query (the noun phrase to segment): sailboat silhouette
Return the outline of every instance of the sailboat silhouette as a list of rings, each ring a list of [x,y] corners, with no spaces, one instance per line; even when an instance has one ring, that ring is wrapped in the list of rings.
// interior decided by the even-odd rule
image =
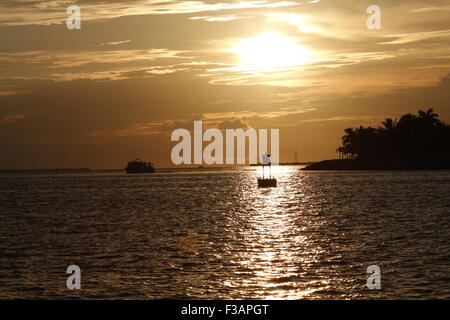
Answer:
[[[261,178],[257,178],[258,186],[260,188],[277,187],[277,179],[271,177],[271,166],[270,155],[266,153],[262,155],[262,161],[263,177]],[[266,166],[270,167],[269,168],[269,178],[265,178],[264,167]]]

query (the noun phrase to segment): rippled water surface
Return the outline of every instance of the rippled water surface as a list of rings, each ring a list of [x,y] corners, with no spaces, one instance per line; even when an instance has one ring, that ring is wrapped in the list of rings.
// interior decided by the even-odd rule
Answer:
[[[256,168],[167,172],[147,175],[124,175],[118,172],[54,175],[9,174],[0,176],[0,298],[110,298],[115,299],[196,298],[283,299],[450,298],[450,171],[408,172],[300,172],[297,167],[281,167],[276,174],[279,185],[276,189],[257,189],[256,178],[260,173]],[[66,286],[66,267],[73,264],[79,265],[82,273],[82,291],[69,291]],[[369,290],[365,287],[368,265],[379,265],[382,273],[382,290]]]

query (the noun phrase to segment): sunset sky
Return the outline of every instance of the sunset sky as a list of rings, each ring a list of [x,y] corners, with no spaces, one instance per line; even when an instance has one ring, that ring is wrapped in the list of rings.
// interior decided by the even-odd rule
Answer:
[[[52,168],[59,167],[123,168],[128,161],[138,157],[154,162],[157,167],[171,167],[170,152],[175,143],[170,141],[170,133],[177,128],[191,129],[194,120],[203,120],[210,128],[280,128],[280,161],[293,161],[295,149],[301,162],[335,157],[344,128],[362,125],[377,126],[385,118],[432,107],[445,122],[450,122],[450,0],[308,0],[289,1],[265,0],[233,1],[226,0],[184,1],[151,0],[129,1],[67,0],[45,1],[0,1],[0,169]],[[66,8],[74,4],[81,7],[81,30],[68,30]],[[382,30],[368,30],[366,23],[370,4],[381,7]]]

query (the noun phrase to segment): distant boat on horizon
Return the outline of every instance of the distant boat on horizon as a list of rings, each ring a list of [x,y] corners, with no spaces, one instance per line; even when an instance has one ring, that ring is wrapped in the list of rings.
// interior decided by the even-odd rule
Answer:
[[[127,174],[144,173],[155,173],[156,169],[153,167],[152,163],[143,161],[144,160],[137,159],[136,160],[130,161],[127,166],[124,170]]]

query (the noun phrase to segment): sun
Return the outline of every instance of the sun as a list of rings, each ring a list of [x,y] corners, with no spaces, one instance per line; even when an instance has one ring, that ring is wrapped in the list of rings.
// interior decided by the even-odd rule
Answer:
[[[299,45],[295,39],[285,36],[275,32],[268,32],[254,37],[241,40],[232,51],[236,53],[240,57],[240,61],[238,65],[239,69],[245,71],[272,72],[281,71],[306,64],[311,56],[311,52],[303,46]]]

